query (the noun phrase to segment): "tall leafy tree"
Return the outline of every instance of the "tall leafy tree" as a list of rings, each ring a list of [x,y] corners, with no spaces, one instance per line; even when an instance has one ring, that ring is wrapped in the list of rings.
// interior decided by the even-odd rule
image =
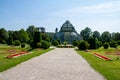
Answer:
[[[1,28],[0,31],[0,43],[6,43],[7,40],[9,36],[7,31],[3,28]]]
[[[90,44],[90,47],[88,48],[92,49],[96,49],[97,47],[97,40],[95,38],[91,37],[88,39],[88,43]]]
[[[101,36],[102,40],[102,41],[107,42],[109,42],[111,39],[111,35],[108,31],[104,31],[106,32],[103,32]]]
[[[93,37],[94,38],[98,38],[96,39],[100,40],[100,33],[98,31],[94,31],[92,35]]]
[[[9,36],[7,43],[8,45],[12,45],[13,43],[13,37],[11,36]]]
[[[15,31],[9,30],[8,31],[9,36],[12,36],[14,32]]]
[[[33,25],[30,26],[26,29],[28,30],[26,30],[31,41],[32,40],[33,40],[35,32],[38,32],[40,30]]]
[[[21,43],[26,42],[29,40],[29,37],[27,33],[24,29],[20,29],[22,30],[19,30],[18,34],[19,32],[19,38],[20,42],[23,42]]]
[[[37,48],[38,47],[37,44],[41,42],[41,33],[39,32],[35,32],[32,44],[31,48],[32,47],[33,48]]]
[[[85,29],[80,32],[81,37],[82,35],[83,40],[86,40],[86,42],[89,38],[91,34],[91,29],[87,27]]]
[[[13,41],[18,40],[20,39],[19,34],[19,32],[18,31],[14,31],[12,35],[13,39]]]
[[[120,33],[118,32],[116,33],[112,33],[112,39],[116,41],[119,41],[120,39]]]

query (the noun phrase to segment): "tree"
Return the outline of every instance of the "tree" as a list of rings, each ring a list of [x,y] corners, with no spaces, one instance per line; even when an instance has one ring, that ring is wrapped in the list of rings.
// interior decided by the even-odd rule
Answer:
[[[44,27],[40,27],[41,32],[44,33],[45,33],[45,28]]]
[[[102,41],[106,42],[110,42],[111,38],[111,34],[107,31],[103,32],[101,36],[102,40]]]
[[[8,32],[9,36],[12,36],[14,32],[14,31],[9,30]]]
[[[120,33],[118,32],[116,33],[112,33],[112,39],[116,41],[119,41],[120,39]]]
[[[32,48],[37,48],[38,47],[37,44],[38,43],[42,42],[41,41],[41,33],[39,32],[35,32],[32,44],[33,44]]]
[[[14,31],[12,35],[13,39],[13,41],[18,40],[19,40],[20,36],[19,38],[19,32],[18,31]]]
[[[90,47],[88,48],[93,49],[97,49],[97,42],[95,38],[91,37],[88,39],[88,43],[90,44]]]
[[[85,29],[80,32],[81,37],[82,35],[83,40],[87,41],[89,38],[91,34],[91,29],[87,27]]]
[[[98,38],[96,39],[100,40],[100,33],[98,31],[94,31],[92,35],[93,37],[94,38]]]
[[[19,30],[18,34],[19,32],[19,38],[20,42],[24,43],[28,42],[29,38],[29,37],[27,33],[24,29],[20,29],[22,30]]]
[[[56,34],[58,32],[58,28],[56,28],[55,31]]]
[[[9,36],[7,31],[3,28],[1,28],[0,31],[0,43],[6,43],[7,40]]]
[[[118,46],[117,42],[113,41],[112,41],[110,42],[109,43],[110,47],[115,48]]]
[[[34,33],[39,31],[40,30],[33,25],[30,26],[26,29],[28,30],[26,30],[31,41],[32,39],[33,41],[34,35]]]
[[[8,45],[12,45],[13,41],[13,37],[11,36],[9,36],[7,43]]]

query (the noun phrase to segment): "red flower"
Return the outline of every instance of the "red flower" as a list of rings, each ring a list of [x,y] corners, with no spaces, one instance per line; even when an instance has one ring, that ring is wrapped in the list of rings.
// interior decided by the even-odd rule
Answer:
[[[97,53],[94,53],[94,55],[104,60],[112,60],[109,58],[104,56]]]

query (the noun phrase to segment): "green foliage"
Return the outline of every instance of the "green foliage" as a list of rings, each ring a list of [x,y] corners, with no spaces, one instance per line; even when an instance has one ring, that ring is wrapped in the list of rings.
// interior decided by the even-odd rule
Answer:
[[[119,69],[120,65],[120,60],[110,61],[105,61],[100,59],[93,55],[90,55],[94,53],[92,52],[95,52],[100,53],[102,50],[103,52],[102,53],[105,53],[106,50],[108,53],[109,49],[105,49],[101,48],[99,50],[101,51],[99,52],[98,49],[94,51],[88,52],[77,50],[77,51],[82,57],[86,59],[91,66],[92,67],[98,72],[106,78],[105,80],[120,80],[120,74],[119,76],[120,72],[120,67]]]
[[[10,45],[12,45],[13,40],[12,36],[9,36],[8,41],[7,39],[7,44]]]
[[[42,55],[42,54],[47,52],[53,49],[49,49],[45,50],[34,50],[30,51],[33,53],[31,54],[23,55],[15,58],[9,59],[8,59],[4,57],[10,55],[8,51],[8,55],[7,53],[5,54],[0,54],[0,62],[1,60],[0,65],[0,72],[4,71],[17,65],[32,58],[38,56]],[[0,46],[0,52],[1,50],[5,52],[7,51],[5,50],[13,50],[13,47],[5,46],[6,47]],[[23,48],[25,49],[18,47],[14,47],[14,50],[18,51],[16,50],[23,51],[23,50],[27,51],[27,48]]]
[[[40,31],[33,25],[32,25],[28,27],[26,31],[27,32],[30,39],[31,40],[33,40],[35,32],[36,32]]]
[[[87,41],[81,40],[78,45],[78,47],[80,50],[84,50],[88,49],[89,45]]]
[[[103,32],[101,36],[102,40],[102,41],[109,42],[110,42],[111,38],[111,34],[107,31]]]
[[[46,33],[41,33],[42,40],[45,40],[49,42],[49,38]]]
[[[23,42],[25,43],[28,42],[29,38],[28,34],[27,33],[24,29],[21,29],[21,31],[20,29],[18,33],[19,35],[18,34],[20,42],[24,43]]]
[[[50,38],[48,36],[45,40],[45,41],[50,42]]]
[[[108,43],[104,43],[103,45],[104,49],[108,49],[109,48],[109,44]]]
[[[40,48],[41,47],[41,43],[37,43],[37,48]]]
[[[94,38],[100,40],[100,33],[98,31],[94,31],[92,35],[93,37]]]
[[[52,45],[57,46],[59,45],[59,42],[56,40],[55,39],[52,43]]]
[[[89,49],[97,49],[97,42],[95,38],[92,37],[88,39],[88,42],[90,45]]]
[[[116,44],[120,45],[120,40],[116,42],[118,43]]]
[[[42,40],[41,43],[41,48],[46,49],[48,49],[50,47],[50,43],[46,42],[48,41]]]
[[[19,46],[20,45],[20,41],[19,40],[15,40],[14,43],[15,46]]]
[[[73,45],[76,46],[78,46],[78,41],[74,40],[76,41],[73,41]]]
[[[20,40],[19,33],[18,31],[15,31],[12,33],[13,41],[16,40]]]
[[[13,40],[12,45],[15,45],[15,42]]]
[[[111,42],[109,42],[110,47],[115,48],[118,46],[117,42],[113,41]]]
[[[21,48],[25,48],[25,43],[22,43],[21,46]]]
[[[97,43],[97,48],[101,47],[102,46],[102,42],[100,41],[95,42]]]
[[[65,40],[63,44],[64,44],[65,47],[67,44],[67,42]]]
[[[37,48],[37,43],[41,42],[41,33],[39,32],[35,32],[33,42],[31,43],[32,47],[33,48]]]
[[[3,28],[1,28],[0,31],[0,43],[4,43],[3,44],[7,42],[9,36],[7,31]]]
[[[89,38],[91,34],[91,29],[87,27],[85,29],[80,32],[81,37],[82,35],[83,40],[87,41]]]
[[[112,33],[112,39],[115,41],[119,41],[120,39],[120,33],[118,32],[116,33]]]

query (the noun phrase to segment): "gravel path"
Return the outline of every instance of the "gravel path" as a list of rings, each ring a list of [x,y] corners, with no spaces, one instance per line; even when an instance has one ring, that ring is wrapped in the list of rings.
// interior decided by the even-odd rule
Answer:
[[[32,59],[28,61],[22,63],[18,65],[17,66],[10,69],[1,73],[0,74],[0,80],[106,80],[101,75],[91,68],[89,64],[79,55],[77,54],[73,48],[56,48],[56,49],[46,53],[38,57]]]

